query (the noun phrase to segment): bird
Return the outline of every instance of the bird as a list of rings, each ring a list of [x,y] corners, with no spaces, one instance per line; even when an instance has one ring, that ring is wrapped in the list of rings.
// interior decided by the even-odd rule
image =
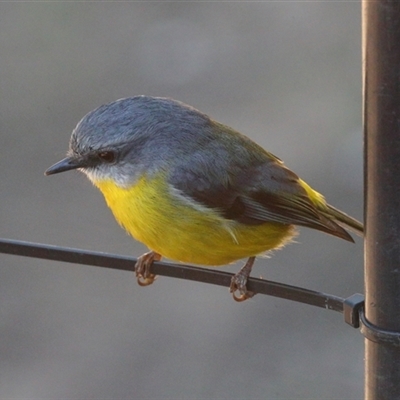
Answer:
[[[44,172],[49,175],[75,169],[83,172],[102,193],[117,222],[134,238],[147,246],[150,251],[138,257],[135,268],[138,283],[143,286],[151,285],[156,277],[150,272],[152,263],[164,257],[179,262],[207,266],[221,266],[243,259],[247,260],[238,273],[232,277],[230,291],[236,301],[243,301],[255,295],[245,287],[256,257],[282,247],[291,242],[297,234],[297,226],[308,227],[354,243],[348,229],[362,236],[363,224],[327,203],[324,197],[284,165],[283,161],[244,135],[188,105],[170,98],[143,96],[135,96],[117,100],[99,107],[85,115],[72,132],[66,157]]]

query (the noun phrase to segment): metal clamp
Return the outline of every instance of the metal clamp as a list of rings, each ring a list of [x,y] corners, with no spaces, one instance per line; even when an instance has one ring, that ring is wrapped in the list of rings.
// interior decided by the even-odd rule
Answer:
[[[396,347],[400,346],[400,332],[396,331],[385,330],[378,327],[368,321],[366,317],[364,312],[364,308],[362,308],[359,313],[360,317],[360,322],[361,328],[360,330],[364,337],[372,341],[377,343],[391,345]]]
[[[345,322],[355,328],[359,328],[364,337],[374,342],[384,344],[395,346],[400,346],[400,332],[382,329],[368,321],[365,315],[364,308],[365,303],[363,294],[354,294],[343,301],[343,310]]]
[[[346,323],[355,328],[360,328],[360,312],[364,307],[364,295],[357,293],[343,300],[343,309],[344,319]]]

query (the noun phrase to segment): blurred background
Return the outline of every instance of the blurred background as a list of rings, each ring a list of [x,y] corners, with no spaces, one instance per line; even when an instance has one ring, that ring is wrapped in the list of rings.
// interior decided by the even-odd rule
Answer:
[[[360,5],[356,2],[146,2],[12,2],[0,4],[0,180],[1,184],[0,237],[137,256],[147,249],[127,236],[115,222],[100,193],[77,171],[46,178],[42,172],[65,155],[71,131],[88,110],[119,98],[142,94],[171,97],[189,104],[251,137],[280,158],[335,206],[360,219],[362,214],[361,50]],[[238,305],[225,288],[161,277],[149,288],[138,287],[132,273],[0,255],[0,399],[26,398],[77,399],[361,399],[363,383],[363,342],[361,334],[344,323],[341,314],[260,295]],[[257,262],[253,275],[343,296],[362,291],[362,239],[356,239],[356,245],[303,228],[295,244]],[[225,268],[236,273],[242,263]]]

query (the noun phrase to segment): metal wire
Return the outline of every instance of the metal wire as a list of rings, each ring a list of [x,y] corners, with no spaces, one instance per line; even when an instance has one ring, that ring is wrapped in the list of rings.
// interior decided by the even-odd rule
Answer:
[[[36,258],[87,265],[134,272],[136,258],[70,248],[6,239],[0,239],[0,253]],[[258,294],[263,294],[311,305],[343,313],[343,304],[345,299],[337,296],[271,281],[253,278],[249,278],[247,288]],[[154,262],[151,269],[153,274],[229,287],[233,274],[213,269],[207,269],[185,265],[161,262]]]

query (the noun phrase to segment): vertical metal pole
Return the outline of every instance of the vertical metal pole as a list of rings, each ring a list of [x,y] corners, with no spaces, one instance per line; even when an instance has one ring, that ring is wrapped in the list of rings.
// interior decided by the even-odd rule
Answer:
[[[366,296],[365,309],[367,320],[378,328],[393,331],[400,331],[400,0],[362,0],[363,32],[363,69],[364,113],[365,165],[365,221],[366,225],[365,246],[365,292]],[[365,400],[391,400],[400,399],[400,347],[386,342],[365,339]]]

